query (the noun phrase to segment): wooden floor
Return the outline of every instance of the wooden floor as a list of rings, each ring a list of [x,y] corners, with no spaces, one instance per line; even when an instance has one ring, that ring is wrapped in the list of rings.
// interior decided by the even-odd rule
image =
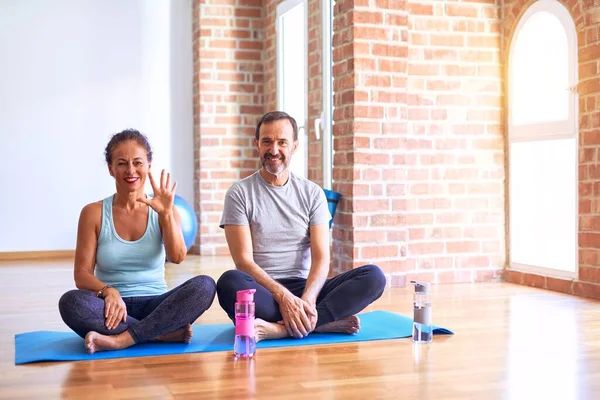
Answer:
[[[71,261],[50,261],[45,263],[15,262],[0,265],[0,398],[51,399],[55,398],[100,399],[122,398],[165,399],[259,398],[264,399],[298,398],[305,399],[494,399],[600,399],[600,309],[598,302],[556,293],[508,284],[463,284],[434,286],[434,323],[455,330],[455,336],[436,336],[431,345],[414,347],[409,339],[323,346],[260,350],[252,362],[235,362],[229,352],[108,360],[14,365],[14,333],[36,330],[69,330],[61,321],[57,309],[57,301],[63,292],[73,287]],[[167,277],[171,287],[197,274],[208,274],[216,278],[232,265],[228,257],[190,257],[183,265],[168,267]],[[411,315],[411,290],[407,289],[389,289],[369,310],[382,309]],[[216,302],[196,323],[229,322]]]

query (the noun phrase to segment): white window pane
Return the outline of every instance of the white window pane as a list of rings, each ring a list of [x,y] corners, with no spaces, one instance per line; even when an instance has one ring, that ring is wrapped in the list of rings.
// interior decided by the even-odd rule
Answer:
[[[515,41],[511,71],[512,79],[511,88],[512,92],[511,113],[513,124],[524,124],[567,120],[569,116],[569,60],[567,36],[564,28],[559,19],[552,13],[541,11],[529,18],[517,35]]]
[[[296,152],[293,157],[293,161],[290,168],[293,173],[298,176],[306,178],[307,176],[307,159],[306,161],[307,153],[307,147],[305,131],[303,128],[299,128],[299,143],[298,148]]]
[[[576,192],[577,164],[576,139],[510,143],[510,247],[511,262],[521,264],[573,272],[576,271],[577,239],[577,215]]]
[[[303,2],[282,16],[282,50],[281,55],[282,59],[283,93],[283,110],[291,115],[302,125],[305,118],[305,112],[306,98],[304,82],[305,82],[305,60],[304,55],[305,43],[304,24],[305,26]]]
[[[305,28],[304,3],[301,2],[278,17],[278,31],[280,43],[278,55],[281,81],[279,83],[278,90],[281,94],[281,101],[280,108],[297,120],[299,133],[299,147],[293,158],[291,166],[292,173],[306,178],[307,170],[308,146],[305,126],[307,97],[306,90],[306,76],[305,43],[306,37]]]

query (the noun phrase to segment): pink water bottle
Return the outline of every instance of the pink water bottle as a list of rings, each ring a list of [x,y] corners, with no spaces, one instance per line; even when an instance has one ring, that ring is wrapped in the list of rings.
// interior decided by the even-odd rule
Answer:
[[[255,331],[254,327],[255,317],[255,308],[254,297],[255,289],[241,290],[236,292],[235,315],[236,319],[235,330],[234,353],[235,357],[244,358],[249,358],[254,356],[256,349]]]

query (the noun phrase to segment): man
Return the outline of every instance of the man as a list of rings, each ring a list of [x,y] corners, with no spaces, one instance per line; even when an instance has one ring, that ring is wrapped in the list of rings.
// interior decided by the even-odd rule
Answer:
[[[355,315],[382,295],[386,282],[384,274],[376,265],[365,265],[327,280],[330,260],[329,239],[329,222],[331,218],[323,190],[313,182],[296,176],[289,171],[290,162],[298,146],[298,128],[295,120],[286,113],[276,111],[265,114],[258,123],[253,142],[259,154],[262,168],[250,176],[234,184],[226,193],[220,227],[224,228],[227,242],[237,269],[225,272],[217,282],[217,291],[220,305],[235,322],[234,308],[237,290],[254,288],[256,308],[256,340],[261,340],[287,337],[302,338],[313,332],[338,332],[354,334],[360,330],[360,321]]]

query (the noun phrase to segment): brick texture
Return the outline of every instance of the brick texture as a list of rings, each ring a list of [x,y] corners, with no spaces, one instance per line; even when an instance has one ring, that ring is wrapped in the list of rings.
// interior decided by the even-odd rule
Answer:
[[[598,79],[600,72],[597,61],[600,57],[600,12],[596,1],[570,0],[561,2],[569,11],[576,26],[578,39],[579,83],[579,234],[579,279],[563,279],[514,271],[506,271],[505,281],[573,294],[585,297],[600,298],[600,202],[598,198],[600,190],[600,132],[597,128],[600,124],[600,113],[596,107],[600,102],[600,86]],[[505,18],[503,26],[503,33],[506,52],[520,17],[532,2],[521,0],[505,0],[503,14]]]
[[[393,286],[403,286],[412,278],[436,282],[477,282],[504,279],[511,282],[590,297],[600,297],[600,211],[599,137],[600,114],[595,109],[599,103],[598,64],[600,53],[598,8],[593,1],[573,0],[563,2],[571,12],[578,30],[580,94],[580,279],[568,280],[505,270],[505,149],[504,102],[505,55],[518,18],[533,1],[525,0],[337,0],[334,11],[333,65],[334,85],[334,189],[343,195],[334,223],[332,273],[339,273],[370,262],[382,266]],[[266,111],[276,109],[276,7],[280,0],[195,0],[194,28],[196,160],[196,206],[202,226],[196,250],[203,254],[219,254],[227,251],[222,231],[217,226],[225,190],[236,180],[256,170],[258,163],[250,143],[257,118]],[[315,140],[313,120],[321,113],[321,36],[320,0],[308,0],[308,39],[310,159],[309,178],[321,184],[321,143]]]
[[[264,62],[264,46],[263,9],[261,0],[194,0],[194,81],[195,173],[195,206],[199,216],[199,234],[192,252],[204,255],[228,254],[226,242],[218,223],[222,213],[224,194],[232,183],[256,171],[259,165],[257,155],[252,145],[255,124],[264,112]]]
[[[436,282],[466,282],[498,279],[504,264],[504,141],[502,125],[502,67],[500,53],[500,27],[499,10],[495,2],[467,1],[360,1],[340,1],[336,3],[334,30],[335,152],[334,189],[344,194],[334,232],[334,271],[341,272],[373,261],[388,273],[392,284],[401,286],[413,278]]]
[[[195,201],[199,219],[199,234],[191,253],[207,255],[229,254],[222,230],[218,227],[224,193],[232,183],[254,172],[259,166],[257,156],[252,146],[252,139],[255,125],[262,114],[277,108],[276,93],[276,7],[280,0],[195,0],[193,4],[194,10],[194,68],[195,163],[196,167]],[[310,27],[308,31],[308,69],[310,73],[308,105],[309,153],[309,179],[322,184],[322,153],[321,140],[315,140],[314,119],[320,115],[322,107],[321,74],[321,15],[320,0],[308,0],[308,15]]]

